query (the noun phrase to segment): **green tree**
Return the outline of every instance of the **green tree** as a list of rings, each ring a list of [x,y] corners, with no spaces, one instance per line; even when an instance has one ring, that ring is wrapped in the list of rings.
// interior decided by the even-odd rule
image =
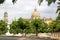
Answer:
[[[17,21],[13,21],[10,25],[10,33],[17,34],[21,32],[21,30],[18,26],[18,25]]]
[[[7,32],[8,28],[7,27],[7,23],[4,22],[6,21],[0,20],[0,35],[3,34],[5,34]]]
[[[59,12],[57,17],[56,20],[60,20],[60,12]]]
[[[60,32],[60,13],[59,11],[57,18],[56,19],[57,22],[56,27],[57,25],[56,31],[59,32]]]
[[[53,22],[49,24],[50,30],[51,28],[51,32],[55,32],[56,25],[56,21],[51,21]]]
[[[41,23],[42,26],[40,28],[40,32],[43,33],[47,33],[51,31],[49,27],[48,28],[48,24],[46,24],[46,23],[42,21],[42,25]]]
[[[34,34],[35,32],[35,28],[33,24],[31,23],[33,23],[31,19],[30,26],[30,31],[29,32]]]
[[[31,29],[30,23],[29,20],[26,20],[24,25],[25,27],[25,36],[26,38],[26,33],[29,33]]]
[[[38,30],[41,29],[39,28],[43,26],[41,25],[42,23],[40,19],[33,19],[32,22],[34,29],[35,27],[36,36],[38,36]]]
[[[25,25],[23,24],[25,24],[25,20],[23,18],[19,18],[18,21],[18,27],[22,29],[23,30],[25,29]],[[23,32],[25,31],[21,31]]]
[[[60,21],[55,21],[57,20],[54,21],[49,25],[51,29],[51,32],[60,32]]]
[[[60,32],[60,21],[57,21],[56,28],[56,32]]]
[[[24,32],[26,37],[26,33],[28,33],[28,31],[30,28],[30,24],[28,20],[21,18],[19,18],[18,21],[18,27],[21,28],[23,34]]]

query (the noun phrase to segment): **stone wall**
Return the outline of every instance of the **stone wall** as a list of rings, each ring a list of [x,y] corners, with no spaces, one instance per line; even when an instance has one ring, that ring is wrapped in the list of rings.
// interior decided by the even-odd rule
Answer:
[[[51,37],[54,38],[60,38],[60,33],[51,33]]]

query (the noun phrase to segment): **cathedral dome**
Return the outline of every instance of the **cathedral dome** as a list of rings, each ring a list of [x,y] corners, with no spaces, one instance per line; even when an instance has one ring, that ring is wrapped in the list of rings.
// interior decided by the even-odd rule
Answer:
[[[32,18],[40,18],[40,15],[36,9],[34,9],[34,12],[32,14]]]
[[[39,17],[40,16],[38,12],[36,11],[34,11],[32,15],[34,17]]]

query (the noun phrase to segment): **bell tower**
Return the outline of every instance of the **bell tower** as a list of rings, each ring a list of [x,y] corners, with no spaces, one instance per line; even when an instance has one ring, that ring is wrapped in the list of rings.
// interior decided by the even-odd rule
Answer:
[[[6,12],[4,12],[4,20],[7,24],[8,22],[8,13]]]

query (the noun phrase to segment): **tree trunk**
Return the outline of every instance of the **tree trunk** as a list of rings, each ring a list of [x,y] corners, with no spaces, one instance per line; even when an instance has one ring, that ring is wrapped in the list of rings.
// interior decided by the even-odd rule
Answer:
[[[36,35],[38,38],[38,28],[36,26]]]
[[[24,29],[22,32],[22,37],[24,37]]]
[[[25,32],[25,36],[26,38],[26,34]]]
[[[25,38],[26,36],[26,29],[24,30],[25,32]]]

